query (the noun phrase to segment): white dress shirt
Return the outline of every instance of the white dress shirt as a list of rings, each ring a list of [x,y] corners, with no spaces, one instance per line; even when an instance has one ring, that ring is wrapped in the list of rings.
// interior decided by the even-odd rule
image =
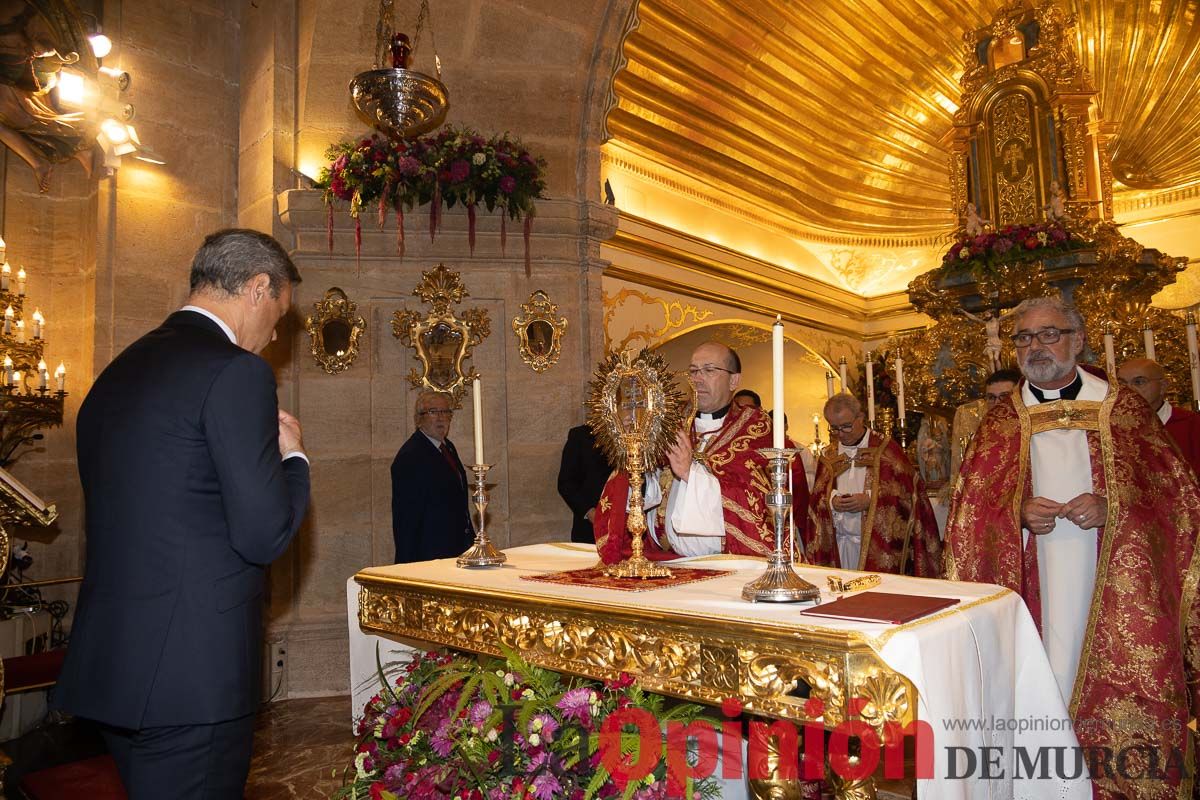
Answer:
[[[841,565],[843,569],[858,569],[861,551],[862,524],[865,512],[851,512],[832,510],[832,516]],[[866,447],[871,432],[867,430],[855,445],[838,444],[838,452],[851,460],[851,466],[837,478],[829,499],[831,510],[834,496],[841,494],[858,494],[864,492],[868,473],[867,467],[855,465],[854,460],[860,448]]]
[[[657,470],[646,473],[644,506],[647,510],[654,508],[654,514],[647,513],[648,532],[659,546],[663,545],[661,537],[664,532],[670,549],[683,556],[709,555],[722,552],[725,538],[724,519],[719,480],[699,462],[692,462],[686,479],[675,481],[670,492],[666,513],[661,509],[662,495]],[[694,420],[694,429],[700,437],[695,449],[701,453],[713,436],[723,426],[724,418],[702,413]]]

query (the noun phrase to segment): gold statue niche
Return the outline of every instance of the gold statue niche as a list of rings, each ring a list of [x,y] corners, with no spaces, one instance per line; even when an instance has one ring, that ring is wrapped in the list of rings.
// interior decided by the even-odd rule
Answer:
[[[1081,219],[1112,220],[1112,176],[1106,141],[1109,128],[1102,122],[1092,79],[1080,62],[1074,43],[1075,18],[1050,2],[1035,6],[1024,0],[1002,6],[991,24],[964,34],[962,94],[952,133],[950,166],[952,201],[964,231],[990,222],[995,228],[1069,216]]]

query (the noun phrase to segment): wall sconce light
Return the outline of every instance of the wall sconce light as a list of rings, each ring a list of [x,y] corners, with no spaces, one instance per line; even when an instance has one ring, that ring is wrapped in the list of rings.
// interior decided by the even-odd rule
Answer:
[[[105,57],[112,51],[112,41],[105,35],[99,32],[88,36],[88,41],[96,58],[100,59]]]

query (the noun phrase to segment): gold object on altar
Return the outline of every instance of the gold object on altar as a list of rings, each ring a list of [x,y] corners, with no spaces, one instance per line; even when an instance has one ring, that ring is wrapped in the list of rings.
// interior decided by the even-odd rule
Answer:
[[[357,313],[357,307],[339,287],[332,287],[326,291],[322,300],[313,303],[314,314],[306,318],[305,327],[310,336],[312,356],[327,374],[336,374],[349,368],[359,354],[359,341],[365,331],[366,326],[364,318]]]
[[[394,312],[392,324],[393,333],[405,345],[413,348],[422,370],[412,369],[407,377],[414,387],[447,393],[453,398],[454,407],[459,408],[467,383],[479,377],[475,367],[465,370],[463,362],[470,357],[472,349],[490,335],[490,321],[486,310],[479,308],[469,309],[456,316],[450,305],[460,303],[469,294],[463,285],[459,274],[440,264],[433,270],[423,272],[420,283],[412,293],[433,307],[426,315],[411,309]]]
[[[880,575],[876,574],[869,574],[854,579],[846,580],[836,576],[830,576],[826,579],[831,592],[838,594],[865,590],[880,585],[882,579]]]
[[[542,373],[557,362],[561,354],[562,342],[567,326],[567,318],[559,315],[557,306],[550,301],[545,291],[536,289],[522,306],[522,313],[513,319],[512,327],[517,337],[522,360],[535,372]]]
[[[645,349],[635,355],[628,351],[613,354],[601,364],[589,386],[587,422],[611,464],[621,464],[629,477],[629,508],[627,519],[632,551],[629,558],[606,569],[605,574],[614,577],[656,578],[672,576],[670,570],[644,557],[643,536],[646,530],[643,502],[643,472],[657,466],[679,431],[692,422],[687,412],[692,402],[680,387],[675,374],[662,356]]]

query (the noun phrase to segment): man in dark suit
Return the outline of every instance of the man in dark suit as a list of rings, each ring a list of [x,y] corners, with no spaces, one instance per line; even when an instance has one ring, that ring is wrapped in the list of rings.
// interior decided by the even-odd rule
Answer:
[[[465,471],[454,444],[447,438],[453,414],[450,395],[425,390],[417,398],[415,412],[417,429],[399,450],[391,467],[393,532],[397,564],[460,556],[471,544],[475,535],[468,509],[468,485]]]
[[[77,456],[85,503],[86,566],[67,656],[52,704],[72,714],[98,722],[130,798],[241,798],[249,766],[261,677],[262,600],[265,568],[285,551],[302,522],[309,499],[309,470],[297,419],[278,409],[272,368],[256,354],[275,338],[274,327],[290,306],[293,287],[301,278],[284,249],[272,238],[256,231],[229,229],[208,236],[193,260],[189,303],[114,359],[96,380],[83,403],[77,420]]]
[[[590,428],[586,425],[570,428],[562,453],[557,485],[559,494],[572,510],[573,518],[571,537],[572,542],[591,543],[595,542],[591,516],[612,470],[603,453],[597,445]]]

